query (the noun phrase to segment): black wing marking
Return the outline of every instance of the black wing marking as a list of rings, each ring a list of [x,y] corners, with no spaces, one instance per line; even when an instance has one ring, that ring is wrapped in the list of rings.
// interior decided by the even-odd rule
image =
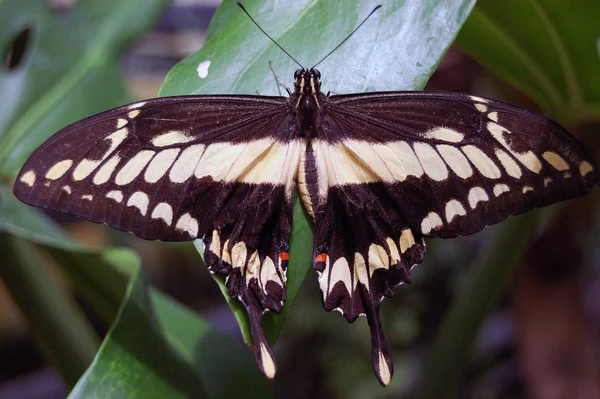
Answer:
[[[288,140],[293,127],[286,98],[247,96],[187,96],[154,99],[120,107],[78,122],[58,132],[35,151],[22,168],[14,187],[15,196],[26,203],[78,216],[136,234],[142,238],[169,241],[187,241],[200,238],[206,243],[205,262],[212,272],[226,277],[229,294],[240,299],[249,313],[259,367],[270,378],[276,373],[273,355],[262,333],[260,318],[265,311],[280,311],[285,299],[285,273],[292,216],[290,201],[302,143]]]
[[[316,170],[316,179],[305,172],[304,200],[315,214],[314,267],[320,274],[320,284],[325,310],[339,309],[350,322],[362,313],[366,314],[371,330],[373,366],[381,383],[386,386],[392,373],[391,361],[387,352],[378,313],[383,296],[392,296],[392,287],[409,280],[409,270],[423,259],[425,248],[422,237],[448,238],[475,233],[486,226],[533,208],[584,195],[600,180],[594,161],[571,135],[559,125],[540,115],[497,101],[455,93],[407,92],[333,96],[323,101],[319,137],[310,141],[300,171]]]

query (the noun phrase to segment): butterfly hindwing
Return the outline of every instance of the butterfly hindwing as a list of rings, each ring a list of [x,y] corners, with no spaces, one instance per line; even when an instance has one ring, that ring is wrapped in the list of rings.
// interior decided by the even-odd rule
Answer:
[[[360,314],[365,314],[371,328],[373,366],[381,383],[387,385],[393,369],[386,348],[378,313],[383,296],[392,296],[392,287],[409,280],[409,270],[423,259],[425,248],[422,237],[448,238],[475,233],[484,227],[533,208],[584,195],[600,180],[596,166],[577,141],[559,125],[542,116],[501,102],[455,93],[402,92],[333,96],[322,99],[321,122],[318,138],[309,141],[299,180],[301,195],[315,216],[314,267],[318,272],[325,310],[338,310],[351,322]],[[309,175],[308,170],[316,171],[316,177]]]
[[[225,277],[229,295],[240,300],[244,306],[249,317],[257,362],[263,373],[271,379],[275,373],[275,364],[272,352],[264,336],[261,326],[261,316],[267,311],[281,312],[286,296],[286,272],[289,254],[288,244],[290,236],[292,219],[290,193],[286,191],[284,186],[272,187],[265,185],[242,185],[230,198],[226,199],[227,209],[222,209],[219,221],[212,233],[208,234],[204,242],[206,247],[204,261],[211,272]]]
[[[314,266],[318,273],[324,308],[328,311],[338,310],[351,322],[361,315],[366,316],[371,332],[373,366],[380,381],[384,385],[388,384],[393,373],[392,362],[387,348],[379,314],[379,307],[384,296],[392,296],[394,287],[399,284],[409,282],[411,268],[422,261],[425,251],[425,246],[420,235],[413,233],[401,214],[392,204],[385,202],[385,193],[378,192],[378,188],[365,185],[347,185],[330,188],[326,204],[320,207],[316,215],[314,242],[315,243]]]
[[[258,362],[265,374],[273,376],[275,369],[272,354],[262,333],[260,318],[265,311],[281,311],[285,297],[285,273],[292,218],[291,198],[302,146],[299,141],[290,140],[288,106],[285,98],[204,96],[200,97],[187,96],[154,99],[118,108],[78,122],[57,133],[32,154],[17,178],[14,189],[16,196],[24,202],[78,216],[136,234],[142,238],[169,241],[187,241],[202,237],[205,243],[205,262],[211,271],[226,278],[229,295],[241,299],[250,317]]]

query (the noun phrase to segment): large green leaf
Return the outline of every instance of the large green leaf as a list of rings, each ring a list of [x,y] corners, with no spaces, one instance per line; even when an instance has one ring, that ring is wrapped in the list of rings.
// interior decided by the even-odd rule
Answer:
[[[10,44],[24,28],[31,28],[30,38],[21,64],[14,69],[0,68],[0,91],[5,99],[0,110],[0,175],[14,177],[27,156],[50,135],[66,125],[89,115],[126,102],[128,98],[123,89],[118,62],[120,49],[148,27],[167,0],[131,0],[124,2],[113,0],[100,1],[88,0],[79,0],[67,15],[59,17],[50,10],[47,0],[2,0],[0,4],[0,53],[5,54]]]
[[[0,3],[0,51],[4,56],[0,71],[0,88],[5,99],[0,110],[0,176],[12,178],[31,151],[58,129],[79,118],[126,101],[118,67],[118,57],[122,46],[148,27],[166,0],[144,1],[145,7],[135,7],[136,1],[120,8],[117,1],[98,2],[82,0],[67,14],[59,15],[50,10],[48,2],[40,0],[5,0]],[[41,214],[21,204],[4,187],[0,187],[0,231],[8,233],[2,235],[4,243],[15,257],[3,274],[7,287],[23,307],[33,331],[42,347],[68,382],[73,383],[92,359],[85,347],[98,338],[81,322],[64,322],[70,318],[76,321],[81,310],[71,301],[61,298],[65,294],[53,279],[41,278],[47,273],[35,252],[23,250],[32,246],[21,239],[44,245],[66,261],[61,265],[68,272],[74,286],[107,322],[111,322],[117,312],[126,282],[125,276],[102,269],[104,253],[85,251],[68,239],[57,226]],[[18,54],[23,51],[20,63],[7,62],[10,54]],[[52,333],[63,329],[69,324],[71,335]],[[70,356],[54,356],[55,351],[68,347],[63,353]],[[125,259],[132,259],[131,253],[121,252]]]
[[[0,231],[42,246],[48,251],[62,269],[66,272],[75,288],[103,319],[109,325],[116,315],[127,283],[126,274],[120,272],[109,265],[118,264],[129,270],[139,267],[139,260],[133,252],[125,249],[90,250],[83,247],[70,239],[60,228],[56,223],[40,212],[19,202],[7,189],[0,185]],[[35,287],[23,287],[27,290],[35,290]]]
[[[354,37],[319,67],[324,75],[324,88],[337,93],[376,90],[421,89],[435,68],[473,4],[473,0],[450,3],[441,1],[423,3],[413,0],[389,2],[374,18],[370,28],[369,23]],[[161,94],[223,93],[253,93],[257,89],[263,94],[274,94],[277,87],[267,66],[267,60],[274,60],[276,70],[289,76],[296,67],[275,48],[238,10],[229,3],[221,7],[211,27],[210,39],[203,50],[181,63],[173,70],[163,88]],[[329,1],[291,2],[288,8],[276,7],[271,3],[263,3],[259,11],[258,2],[248,2],[247,7],[265,27],[274,28],[273,36],[299,59],[315,62],[330,48],[334,47],[376,4],[361,1],[357,7],[340,7]],[[310,264],[310,229],[305,215],[296,208],[288,286],[288,302],[292,304]],[[75,394],[86,391],[90,382],[95,385],[94,372],[101,374],[110,363],[104,363],[99,360],[119,361],[117,343],[109,340],[97,360],[94,367],[88,373]],[[15,143],[22,137],[20,133],[39,119],[32,110],[27,110],[33,118],[28,118],[12,126],[7,144]],[[195,71],[199,63],[207,60],[212,62],[207,79],[201,80]],[[274,318],[267,332],[271,337],[276,336],[283,318]],[[184,395],[195,390],[191,375],[185,370],[186,381],[191,384],[175,394]],[[137,298],[139,290],[136,279],[130,286],[128,298]],[[74,72],[82,73],[99,59],[92,57]],[[119,328],[129,329],[120,318],[111,335],[120,336]],[[19,166],[27,149],[10,157]],[[121,315],[128,306],[145,312],[144,307],[125,301]],[[158,382],[162,390],[177,385],[168,380]],[[59,87],[50,98],[50,106],[64,90]],[[169,356],[170,364],[181,365],[178,356]],[[337,65],[343,65],[344,74],[335,74]],[[122,382],[116,373],[117,381],[107,379],[108,385]],[[66,88],[74,88],[74,80],[68,79]],[[319,46],[314,45],[314,38],[319,38]],[[306,35],[306,27],[311,27],[310,35]],[[91,388],[95,392],[99,392],[96,386]],[[15,166],[10,173],[14,176]],[[135,392],[146,392],[142,389]]]
[[[394,0],[386,2],[354,36],[319,66],[323,79],[323,90],[335,93],[346,93],[385,90],[421,90],[433,72],[474,5],[475,0],[446,1]],[[291,85],[293,72],[299,67],[257,29],[243,12],[231,0],[225,2],[217,11],[210,26],[208,40],[200,51],[177,64],[171,71],[161,89],[160,95],[226,93],[274,95],[278,92],[276,83],[267,63],[271,61],[282,82]],[[351,4],[321,0],[287,2],[285,6],[275,0],[263,1],[244,1],[247,9],[262,27],[284,48],[306,67],[311,67],[344,39],[380,1],[356,1]],[[205,61],[211,62],[207,77],[201,80],[196,71],[198,65]]]
[[[81,248],[69,240],[66,234],[50,219],[40,212],[31,207],[25,205],[17,200],[12,193],[5,187],[0,184],[0,231],[10,233],[36,243],[53,246],[67,250],[78,250]]]
[[[201,379],[205,389],[212,399],[220,398],[224,399],[242,397],[250,399],[267,399],[272,397],[270,386],[267,379],[261,375],[256,367],[253,354],[245,348],[242,342],[234,340],[228,336],[217,332],[205,321],[189,309],[155,290],[151,290],[151,297],[158,321],[167,335],[168,340],[184,359],[192,365]]]
[[[190,366],[168,342],[165,336],[154,320],[152,308],[143,283],[136,273],[128,286],[125,300],[114,323],[93,363],[74,389],[68,398],[208,398],[198,376]]]
[[[457,44],[475,59],[533,98],[542,108],[567,125],[600,119],[600,59],[597,49],[597,43],[600,36],[600,25],[598,18],[600,14],[600,2],[592,0],[569,2],[558,0],[504,0],[502,1],[479,1],[457,39]]]
[[[319,66],[323,79],[323,90],[339,93],[385,90],[417,90],[422,89],[454,38],[475,2],[471,0],[450,2],[440,1],[397,0],[388,2],[347,42]],[[209,27],[208,40],[200,51],[182,61],[171,70],[160,91],[161,95],[225,93],[234,94],[278,94],[277,85],[267,62],[272,61],[275,71],[286,79],[299,67],[263,34],[256,27],[233,1],[226,1],[217,11]],[[358,1],[349,8],[347,4],[321,0],[291,2],[282,7],[275,1],[248,1],[244,4],[252,16],[286,50],[308,67],[317,62],[345,38],[378,3],[373,1]],[[286,306],[280,315],[267,315],[263,323],[266,335],[272,343],[279,333],[288,310],[295,299],[310,268],[312,255],[310,222],[306,213],[302,212],[296,201],[288,271]],[[237,318],[246,342],[250,344],[250,325],[241,305],[235,300],[228,299]],[[210,61],[207,77],[201,78],[197,71],[198,65]]]
[[[266,380],[256,369],[252,354],[231,338],[215,331],[209,324],[189,309],[154,289],[148,291],[139,274],[139,266],[131,268],[115,264],[123,272],[129,274],[130,280],[118,315],[113,325],[93,363],[71,394],[72,398],[106,397],[115,398],[200,398],[205,397],[226,399],[234,397],[261,398],[271,398]],[[238,383],[231,384],[232,379]]]

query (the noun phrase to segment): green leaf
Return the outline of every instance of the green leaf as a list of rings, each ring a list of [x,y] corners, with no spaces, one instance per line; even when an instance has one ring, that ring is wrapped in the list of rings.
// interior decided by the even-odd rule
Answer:
[[[150,288],[148,296],[146,287],[139,275],[139,268],[134,268],[130,271],[130,281],[118,315],[93,363],[72,392],[70,398],[191,398],[225,398],[241,397],[262,399],[271,397],[266,379],[256,369],[252,354],[239,343],[224,335],[216,332],[210,325],[189,309],[156,290]]]
[[[345,93],[384,90],[421,90],[438,64],[474,5],[475,0],[449,1],[394,0],[388,2],[366,22],[356,34],[319,66],[323,79],[323,90],[335,93]],[[189,94],[255,94],[272,95],[278,93],[277,85],[267,62],[272,61],[275,70],[285,82],[291,83],[291,77],[298,66],[265,36],[258,29],[233,1],[226,1],[217,11],[210,25],[206,43],[201,50],[177,64],[169,73],[160,91],[161,96]],[[344,39],[378,3],[373,1],[361,1],[351,7],[324,0],[290,2],[283,7],[272,1],[247,1],[243,3],[255,20],[286,50],[308,68],[317,62]],[[309,218],[296,200],[294,204],[294,220],[287,280],[287,303],[281,315],[266,314],[263,323],[265,333],[271,343],[275,341],[283,325],[285,317],[297,295],[312,263],[312,237]],[[251,343],[249,323],[244,310],[237,300],[228,298],[223,282],[219,283],[240,325],[245,341]],[[198,65],[210,60],[207,78],[200,78],[197,72]]]
[[[600,58],[595,48],[600,34],[598,19],[600,12],[600,2],[567,2],[559,0],[506,0],[502,1],[480,1],[476,6],[457,39],[457,44],[473,58],[530,96],[545,110],[567,125],[600,119]]]
[[[421,90],[433,72],[474,5],[475,0],[447,1],[394,0],[386,2],[356,34],[319,66],[323,79],[323,90],[335,93],[346,93],[385,90]],[[255,94],[257,90],[264,95],[278,94],[276,83],[267,63],[272,62],[283,83],[292,84],[292,76],[298,66],[257,29],[233,1],[226,1],[217,11],[210,25],[208,39],[201,50],[178,64],[170,71],[160,92],[161,96],[184,94]],[[373,1],[356,1],[351,8],[345,4],[323,0],[289,2],[283,6],[274,0],[266,1],[244,1],[245,6],[253,17],[277,42],[306,67],[312,66],[343,40],[379,2]],[[207,78],[199,78],[196,69],[203,61],[211,61]]]
[[[14,196],[7,188],[0,184],[0,230],[18,236],[36,243],[52,246],[68,250],[79,250],[81,247],[72,242],[60,228],[56,223],[37,210],[18,201]]]
[[[127,270],[137,270],[140,263],[139,258],[131,251],[126,249],[88,250],[70,239],[56,223],[37,210],[20,202],[4,187],[0,184],[0,232],[4,232],[40,245],[54,258],[59,266],[66,272],[75,288],[102,318],[107,325],[111,324],[116,314],[124,293],[127,282]],[[110,264],[119,266],[114,269]],[[36,287],[28,287],[35,291]],[[122,273],[119,269],[126,270]]]
[[[75,387],[68,398],[208,398],[198,376],[193,369],[172,347],[154,320],[154,316],[144,285],[137,274],[130,281],[123,304],[115,321],[91,366]]]
[[[257,370],[252,352],[248,351],[241,342],[235,341],[229,336],[217,332],[205,321],[196,315],[193,311],[155,290],[151,290],[151,297],[158,321],[167,334],[169,341],[182,357],[193,366],[202,379],[206,391],[212,399],[221,398],[225,399],[242,397],[250,399],[267,399],[273,397],[268,380]]]
[[[92,360],[95,351],[86,350],[97,338],[78,308],[54,279],[49,277],[41,258],[33,246],[26,241],[43,245],[55,259],[61,259],[58,263],[68,274],[73,285],[82,296],[104,320],[108,325],[114,319],[122,296],[126,281],[125,276],[103,268],[103,253],[86,251],[67,237],[60,228],[42,214],[19,202],[10,192],[0,185],[0,245],[5,246],[2,279],[24,313],[41,347],[67,382],[74,384]],[[65,330],[64,325],[70,325],[69,329]]]
[[[131,251],[126,249],[88,250],[70,239],[56,223],[37,210],[20,202],[4,187],[0,184],[0,232],[5,232],[42,246],[56,261],[59,266],[66,272],[75,288],[100,316],[106,324],[110,325],[115,317],[127,283],[127,273],[114,268],[109,265],[116,264],[121,268],[128,270],[134,270],[139,267],[140,262],[138,257]],[[35,290],[35,287],[28,287]]]
[[[68,250],[51,246],[42,247],[55,261],[68,277],[71,283],[84,301],[88,304],[103,321],[108,326],[112,324],[117,314],[119,308],[124,298],[125,292],[129,279],[130,270],[137,270],[141,263],[138,255],[129,249],[121,248],[113,248],[98,250],[82,249],[78,251]]]
[[[14,177],[29,154],[53,133],[70,123],[119,104],[127,102],[128,98],[123,89],[118,64],[119,53],[126,44],[146,29],[157,15],[166,0],[132,0],[124,2],[116,0],[97,1],[91,0],[79,0],[64,18],[58,18],[48,7],[48,2],[37,0],[3,0],[0,4],[0,53],[5,55],[9,45],[20,32],[27,27],[31,29],[30,39],[21,64],[14,69],[0,68],[0,91],[10,101],[4,101],[0,111],[0,174],[6,177]]]

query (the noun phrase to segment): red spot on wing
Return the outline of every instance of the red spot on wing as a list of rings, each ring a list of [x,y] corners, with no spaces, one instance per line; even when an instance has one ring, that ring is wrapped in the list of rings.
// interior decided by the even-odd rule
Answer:
[[[289,260],[289,256],[288,252],[282,252],[281,251],[280,256],[281,261],[287,261]]]
[[[327,254],[326,253],[322,253],[316,256],[318,257],[315,258],[315,262],[326,262],[327,256]]]

